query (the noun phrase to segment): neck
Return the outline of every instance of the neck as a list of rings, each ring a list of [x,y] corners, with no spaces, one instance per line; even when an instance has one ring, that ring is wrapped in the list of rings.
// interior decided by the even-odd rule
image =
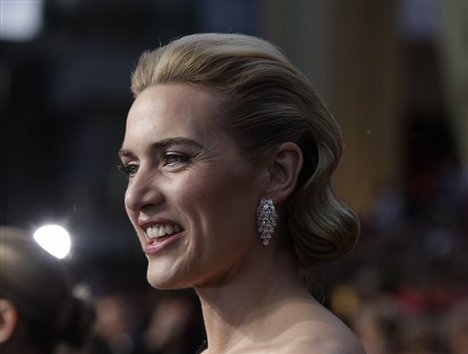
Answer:
[[[267,329],[268,334],[274,333],[274,327],[282,324],[269,323],[269,319],[281,308],[286,299],[311,299],[310,295],[299,277],[297,270],[288,254],[284,252],[276,252],[272,249],[265,248],[251,257],[251,262],[247,261],[228,281],[216,286],[196,288],[201,302],[209,347],[207,352],[218,352],[243,351],[256,344],[270,339],[265,337],[267,333],[261,333],[258,329]],[[261,325],[262,322],[268,322],[266,326]]]

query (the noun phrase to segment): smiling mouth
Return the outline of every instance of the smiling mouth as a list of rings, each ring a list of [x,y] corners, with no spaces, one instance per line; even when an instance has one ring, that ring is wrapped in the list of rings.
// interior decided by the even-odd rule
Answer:
[[[168,236],[174,235],[183,231],[182,227],[178,225],[164,224],[159,224],[157,225],[153,225],[146,228],[145,233],[148,239],[152,240],[156,240],[160,238],[164,238]]]

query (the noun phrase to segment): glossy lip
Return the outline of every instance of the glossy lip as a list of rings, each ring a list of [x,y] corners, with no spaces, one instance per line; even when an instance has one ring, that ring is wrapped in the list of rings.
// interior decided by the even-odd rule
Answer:
[[[158,253],[166,249],[172,244],[176,242],[182,238],[185,234],[185,233],[186,232],[182,231],[176,234],[173,234],[161,241],[157,239],[153,239],[147,240],[146,244],[143,246],[143,250],[146,255],[153,255]]]
[[[171,220],[163,218],[151,218],[143,220],[142,219],[138,220],[138,225],[142,233],[142,246],[144,253],[148,255],[152,255],[158,253],[172,244],[177,241],[185,235],[185,229],[179,224]],[[156,225],[178,225],[182,229],[180,232],[172,234],[166,237],[162,240],[155,238],[150,239],[146,234],[146,229],[150,227]]]

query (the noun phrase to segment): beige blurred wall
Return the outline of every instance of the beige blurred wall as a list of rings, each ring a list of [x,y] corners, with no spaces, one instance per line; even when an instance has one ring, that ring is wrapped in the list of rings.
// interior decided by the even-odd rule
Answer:
[[[335,184],[338,193],[361,215],[367,214],[377,196],[386,186],[400,181],[401,167],[400,116],[402,91],[401,50],[397,34],[397,2],[341,1],[262,1],[262,35],[279,45],[308,76],[330,106],[342,128],[346,144],[345,156],[337,172]]]

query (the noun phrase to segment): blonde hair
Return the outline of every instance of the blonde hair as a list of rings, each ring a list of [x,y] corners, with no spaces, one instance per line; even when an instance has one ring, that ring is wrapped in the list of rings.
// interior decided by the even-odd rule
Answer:
[[[225,114],[223,123],[250,160],[257,161],[283,142],[294,142],[301,148],[304,156],[304,165],[301,171],[296,188],[289,201],[288,214],[288,228],[294,253],[301,266],[305,267],[327,263],[339,258],[350,250],[356,241],[359,233],[359,224],[354,212],[336,197],[331,186],[331,177],[342,155],[343,145],[341,132],[336,122],[305,76],[293,66],[280,49],[260,38],[239,34],[206,33],[190,35],[173,41],[167,45],[153,51],[143,53],[132,77],[132,91],[136,96],[148,87],[166,83],[192,83],[211,89],[220,94]]]

